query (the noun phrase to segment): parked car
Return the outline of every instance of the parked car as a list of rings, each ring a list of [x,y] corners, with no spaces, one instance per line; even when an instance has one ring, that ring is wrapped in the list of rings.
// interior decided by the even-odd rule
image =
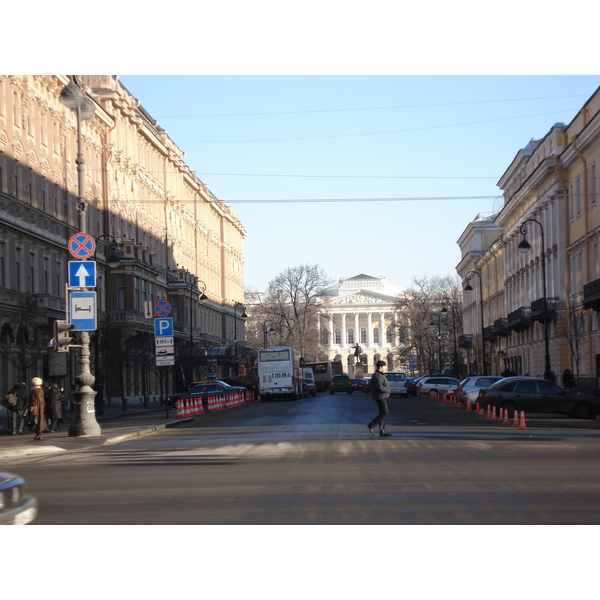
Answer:
[[[351,383],[355,391],[362,391],[364,392],[366,387],[365,380],[362,378],[356,378],[351,380]]]
[[[390,387],[390,395],[402,395],[407,396],[406,379],[406,374],[403,372],[395,372],[387,372],[386,374]]]
[[[303,368],[303,388],[305,396],[312,395],[310,396],[316,397],[317,389],[316,382],[314,377],[314,373],[312,368]]]
[[[24,479],[16,475],[5,472],[0,472],[0,525],[24,525],[33,521],[37,516],[38,509],[37,498],[26,495]]]
[[[456,395],[458,401],[466,404],[469,399],[473,405],[476,403],[478,398],[480,389],[483,387],[488,387],[504,378],[500,376],[471,376],[461,381],[459,387],[457,388]]]
[[[371,391],[371,378],[367,377],[365,378],[363,378],[364,386],[363,391],[366,393],[370,393]]]
[[[418,385],[419,385],[419,393],[431,396],[433,392],[437,392],[441,394],[453,389],[457,389],[461,383],[458,380],[450,377],[440,376],[427,376],[422,378]]]
[[[341,392],[345,392],[349,394],[353,393],[354,388],[348,375],[344,374],[339,374],[333,376],[329,386],[329,394],[333,395],[334,393]]]
[[[486,409],[488,405],[492,408],[502,408],[508,411],[509,416],[512,416],[515,410],[519,412],[552,413],[562,413],[574,417],[584,419],[592,418],[600,414],[600,399],[594,396],[567,392],[556,384],[545,379],[529,377],[509,377],[497,382],[488,387],[480,389],[478,399],[480,407]]]
[[[215,380],[213,381],[193,382],[187,390],[183,392],[169,396],[168,401],[170,405],[174,405],[179,399],[188,398],[195,398],[200,397],[204,399],[210,396],[231,394],[237,392],[245,392],[246,388],[239,386],[232,386],[220,380]]]
[[[416,396],[418,391],[417,383],[416,383],[414,378],[410,377],[407,377],[406,380],[405,386],[407,390],[407,394],[410,395]]]

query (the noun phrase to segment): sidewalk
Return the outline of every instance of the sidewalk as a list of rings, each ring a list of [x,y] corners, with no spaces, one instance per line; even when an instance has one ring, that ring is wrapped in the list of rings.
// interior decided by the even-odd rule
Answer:
[[[144,408],[143,404],[135,405],[129,404],[127,411],[123,411],[120,404],[105,405],[103,415],[95,415],[102,433],[98,436],[87,436],[69,437],[68,432],[73,416],[72,412],[66,411],[65,418],[60,425],[60,431],[56,433],[47,433],[43,434],[42,440],[34,441],[35,434],[25,429],[24,435],[0,435],[0,458],[11,458],[29,455],[38,455],[61,452],[76,449],[82,449],[120,443],[138,436],[146,435],[193,419],[177,417],[175,407],[170,406],[168,419],[165,407],[157,403],[148,403],[148,408]],[[6,427],[6,419],[2,418],[2,427]]]

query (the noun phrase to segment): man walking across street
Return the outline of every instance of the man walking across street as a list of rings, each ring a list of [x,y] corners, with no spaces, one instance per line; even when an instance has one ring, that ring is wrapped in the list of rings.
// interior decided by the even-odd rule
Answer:
[[[376,364],[376,370],[371,379],[371,391],[373,400],[377,403],[379,409],[379,413],[367,426],[372,436],[375,435],[374,430],[375,426],[379,425],[379,433],[380,437],[390,437],[392,434],[385,432],[386,422],[386,418],[389,413],[387,399],[390,395],[390,390],[389,383],[385,374],[386,363],[380,360]]]

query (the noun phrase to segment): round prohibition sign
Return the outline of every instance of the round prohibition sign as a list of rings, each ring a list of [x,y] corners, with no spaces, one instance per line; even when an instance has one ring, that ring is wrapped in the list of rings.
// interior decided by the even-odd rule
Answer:
[[[166,300],[157,300],[154,305],[154,313],[156,317],[169,317],[172,311],[172,306],[170,302]]]
[[[72,235],[68,242],[69,253],[75,258],[82,259],[88,258],[95,253],[96,246],[94,238],[89,234],[80,232]]]

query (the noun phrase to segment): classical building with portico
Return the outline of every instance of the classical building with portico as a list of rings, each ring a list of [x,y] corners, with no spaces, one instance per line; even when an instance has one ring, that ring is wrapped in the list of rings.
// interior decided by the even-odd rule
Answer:
[[[396,315],[403,289],[382,279],[363,274],[359,274],[325,289],[319,297],[318,302],[322,304],[320,326],[320,338],[330,360],[342,361],[345,372],[352,376],[360,377],[373,373],[377,360],[386,360],[389,371],[401,367],[397,350],[403,341],[399,339],[396,324]]]

